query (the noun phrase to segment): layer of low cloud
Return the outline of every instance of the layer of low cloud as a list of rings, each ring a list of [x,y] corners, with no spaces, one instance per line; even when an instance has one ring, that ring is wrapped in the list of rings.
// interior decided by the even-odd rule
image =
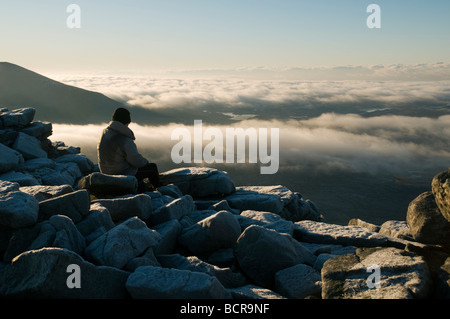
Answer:
[[[227,127],[280,128],[280,170],[287,169],[312,172],[327,172],[335,170],[359,172],[399,174],[405,176],[428,176],[450,166],[450,153],[448,146],[450,128],[450,64],[439,63],[435,64],[408,66],[401,65],[341,68],[268,70],[264,69],[245,69],[226,72],[214,70],[201,72],[181,72],[160,74],[156,77],[144,76],[65,76],[56,79],[68,84],[103,93],[129,105],[135,121],[131,126],[135,132],[138,145],[146,156],[168,168],[174,166],[169,153],[176,142],[171,140],[171,134],[175,128],[184,127],[192,130],[193,120],[203,120],[204,129],[213,126],[224,131]],[[84,152],[95,160],[98,139],[106,124],[85,126],[63,126],[55,123],[53,139],[62,140],[69,144],[82,147]],[[140,107],[152,110],[154,116],[150,119],[134,118],[132,111]],[[304,80],[299,75],[309,73]]]
[[[342,67],[337,69],[341,72],[349,72],[354,75],[354,79],[346,80],[332,80],[335,69],[314,70],[314,74],[323,72],[321,80],[279,79],[275,76],[270,79],[245,79],[245,76],[237,78],[233,76],[192,77],[175,74],[171,77],[127,76],[69,76],[57,78],[62,82],[89,90],[100,92],[125,104],[132,108],[143,108],[152,110],[154,117],[135,119],[139,124],[164,125],[172,123],[190,124],[195,119],[202,119],[213,125],[234,123],[244,119],[273,120],[305,119],[317,117],[324,113],[335,113],[344,114],[353,113],[365,116],[397,115],[435,118],[450,113],[450,76],[444,78],[442,74],[450,75],[450,66],[446,64],[435,64],[409,67],[403,66]],[[363,75],[370,72],[370,80],[365,80]],[[421,75],[416,77],[409,76],[412,74]],[[396,78],[408,80],[400,81]]]
[[[414,177],[424,177],[423,174],[437,173],[441,169],[450,166],[450,150],[446,147],[450,133],[450,116],[444,116],[434,119],[428,118],[397,116],[384,116],[367,118],[352,114],[343,115],[333,114],[324,114],[320,117],[305,120],[269,121],[246,120],[238,123],[232,127],[251,128],[280,128],[280,169],[325,173],[337,170],[356,172],[365,172],[373,174],[386,173]],[[132,123],[131,127],[135,133],[138,147],[145,156],[166,168],[176,167],[171,158],[171,150],[178,141],[171,140],[171,134],[176,128],[185,127],[193,134],[193,127],[176,124],[160,126],[143,126]],[[65,141],[69,145],[80,146],[83,153],[87,155],[96,162],[96,146],[102,131],[106,125],[72,126],[55,124],[52,139]],[[226,126],[213,126],[225,132]],[[204,132],[210,126],[204,125]],[[210,142],[205,140],[204,146]]]

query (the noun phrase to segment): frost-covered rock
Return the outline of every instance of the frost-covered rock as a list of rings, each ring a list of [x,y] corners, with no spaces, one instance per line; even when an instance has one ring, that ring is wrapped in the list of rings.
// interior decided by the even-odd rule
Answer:
[[[190,214],[195,208],[195,206],[192,197],[189,195],[185,195],[181,197],[174,200],[167,204],[161,206],[154,210],[150,216],[145,221],[150,225],[157,225],[166,222],[170,220],[178,220],[185,216]]]
[[[303,264],[297,264],[297,265],[278,271],[275,275],[275,291],[284,296],[291,299],[303,299],[309,296],[320,296],[321,292],[321,274],[311,267]]]
[[[79,222],[76,225],[77,228],[85,238],[87,246],[93,241],[116,226],[114,223],[107,208],[99,203],[95,203],[90,206],[89,213]]]
[[[368,248],[358,249],[356,254],[346,255],[331,259],[326,262],[322,269],[322,298],[327,299],[403,299],[426,298],[429,294],[432,287],[432,278],[428,267],[423,257],[414,254],[397,248]]]
[[[232,298],[230,294],[215,277],[199,272],[194,272],[186,270],[172,269],[148,266],[138,268],[127,278],[126,287],[132,298],[139,299],[227,299]]]
[[[229,268],[221,268],[207,263],[195,256],[185,257],[178,254],[172,254],[170,255],[162,255],[158,256],[158,260],[162,267],[193,271],[198,272],[202,272],[215,277],[219,280],[224,287],[229,288],[233,288],[242,286],[248,283],[241,273],[234,272]]]
[[[183,229],[181,234],[178,239],[179,243],[187,248],[194,254],[207,254],[211,253],[215,250],[222,248],[232,248],[241,233],[241,229],[239,224],[232,213],[225,211],[221,211],[193,225]]]
[[[160,174],[160,180],[164,185],[175,184],[180,189],[183,194],[188,194],[194,197],[205,197],[219,195],[227,195],[231,193],[235,190],[234,182],[230,178],[227,173],[211,168],[192,167],[190,168],[184,168],[176,169],[166,172]]]
[[[79,222],[89,213],[90,205],[90,201],[88,192],[84,190],[77,191],[46,200],[39,203],[39,222],[47,219],[54,215],[64,215],[69,217],[75,223]]]
[[[149,229],[143,221],[136,217],[132,217],[102,235],[89,244],[85,252],[87,259],[98,265],[112,266],[118,268],[123,268],[134,258],[141,254],[149,248],[156,246],[160,236],[156,231]]]
[[[22,154],[11,148],[7,146],[0,143],[0,174],[8,172],[12,170],[15,170],[20,164],[24,162],[24,158],[23,158]]]
[[[39,209],[38,201],[31,195],[18,191],[14,191],[0,196],[0,226],[12,229],[30,226],[37,222]]]
[[[37,185],[33,186],[28,186],[20,187],[20,191],[29,194],[33,196],[40,202],[49,199],[68,194],[73,192],[73,188],[69,185],[45,186],[47,185]]]
[[[41,147],[41,142],[36,138],[27,134],[20,132],[17,137],[12,147],[12,148],[21,153],[25,160],[33,159],[38,158],[47,158],[47,154]]]
[[[154,251],[156,255],[168,254],[172,254],[176,248],[178,237],[182,231],[182,227],[180,223],[177,219],[173,219],[166,222],[156,225],[151,228],[155,230],[160,234],[160,239],[158,243],[154,248]]]
[[[312,266],[317,258],[314,255],[288,234],[282,234],[272,230],[256,225],[252,225],[245,230],[238,239],[235,249],[235,255],[240,267],[249,278],[257,285],[268,288],[274,287],[275,281],[275,274],[279,271],[293,266],[300,263],[304,263]]]
[[[357,226],[344,226],[320,222],[308,221],[295,222],[294,232],[294,236],[297,240],[306,242],[326,244],[333,244],[349,246],[366,247],[388,246],[392,246],[400,248],[404,248],[407,244],[400,239],[389,237],[376,232],[373,232],[363,227]]]
[[[60,215],[54,215],[47,220],[34,225],[33,227],[23,228],[15,232],[9,242],[9,244],[4,256],[5,260],[10,261],[16,256],[28,250],[35,250],[47,247],[55,247],[68,249],[78,254],[82,255],[86,246],[85,239],[75,226],[70,218]]]
[[[80,188],[89,190],[92,194],[96,194],[113,196],[117,196],[131,194],[136,194],[138,189],[138,183],[137,179],[133,176],[121,175],[110,175],[104,174],[97,172],[95,172],[82,178],[78,183],[78,185]],[[69,158],[78,155],[64,155]]]
[[[57,248],[42,248],[44,249],[27,251],[15,258],[10,265],[0,272],[0,296],[12,298],[86,299],[122,299],[126,297],[127,293],[125,286],[129,273],[112,267],[98,267],[86,261],[76,253],[65,249]],[[70,275],[78,271],[80,281],[71,280]],[[77,284],[76,288],[70,289],[68,283]],[[80,268],[68,268],[71,264]]]
[[[0,128],[21,128],[26,126],[33,121],[36,111],[34,108],[20,108],[13,110],[4,109],[0,113]]]
[[[106,207],[110,213],[111,217],[114,222],[119,222],[135,216],[143,220],[147,220],[151,215],[153,211],[152,200],[150,196],[146,194],[140,194],[136,195],[127,195],[110,199],[101,199],[93,201],[93,203],[99,203]]]
[[[291,221],[287,221],[277,214],[272,213],[268,212],[264,212],[251,210],[246,210],[236,217],[240,224],[242,230],[245,230],[248,226],[253,225],[259,225],[271,229],[275,230],[281,233],[286,233],[292,236],[294,229],[294,225]]]

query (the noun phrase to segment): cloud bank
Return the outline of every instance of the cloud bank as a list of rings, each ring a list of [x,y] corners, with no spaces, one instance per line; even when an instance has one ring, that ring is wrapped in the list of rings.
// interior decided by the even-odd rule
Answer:
[[[180,123],[188,125],[196,119],[201,119],[214,125],[234,123],[246,119],[273,120],[307,119],[317,117],[325,113],[347,114],[352,113],[368,117],[384,115],[395,115],[437,118],[450,113],[450,84],[449,80],[418,81],[408,81],[379,80],[384,77],[371,76],[371,80],[347,80],[343,81],[321,80],[280,80],[276,79],[262,80],[228,77],[220,77],[200,78],[182,77],[178,74],[177,78],[165,77],[131,76],[81,76],[64,77],[57,79],[67,84],[102,93],[127,105],[136,110],[143,108],[151,110],[153,115],[135,120],[140,124],[163,125],[173,123]],[[414,68],[374,66],[363,70],[370,70],[375,74],[391,74],[395,72],[407,75],[417,73],[418,68],[425,79],[433,77],[423,75],[425,71],[437,75],[433,78],[440,78],[438,70],[442,69],[450,75],[450,67],[446,64],[437,64],[432,67],[418,66]],[[325,69],[332,75],[333,69]],[[351,72],[356,72],[354,67]]]
[[[383,116],[367,118],[353,114],[342,115],[336,114],[324,114],[320,117],[305,120],[271,121],[245,120],[233,126],[243,128],[280,128],[280,170],[293,170],[299,172],[308,172],[325,173],[335,170],[357,172],[364,172],[372,174],[395,174],[420,178],[427,174],[450,166],[450,151],[447,146],[450,133],[450,115],[434,119],[430,118],[395,116]],[[171,134],[177,128],[184,127],[193,132],[193,127],[176,124],[160,126],[143,126],[132,123],[131,127],[135,133],[137,145],[144,155],[168,169],[176,166],[172,161],[170,153],[177,141],[171,140]],[[73,126],[54,124],[53,140],[62,140],[67,144],[81,147],[83,153],[87,155],[96,162],[96,146],[102,131],[106,125]],[[227,126],[213,126],[225,132]],[[204,141],[204,147],[210,142]],[[204,131],[209,127],[205,124]],[[238,166],[241,164],[229,164]]]

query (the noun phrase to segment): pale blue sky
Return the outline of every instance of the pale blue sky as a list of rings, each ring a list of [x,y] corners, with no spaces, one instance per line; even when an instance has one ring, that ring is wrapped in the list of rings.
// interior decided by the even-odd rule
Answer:
[[[386,64],[408,64],[450,62],[450,0],[414,0],[221,0],[20,0],[0,0],[0,60],[15,63],[40,72],[89,71],[126,72],[174,69],[229,69],[245,67],[309,67]],[[382,29],[369,29],[366,25],[366,8],[371,2],[381,6]],[[66,7],[73,2],[81,7],[81,29],[69,29],[66,25]]]

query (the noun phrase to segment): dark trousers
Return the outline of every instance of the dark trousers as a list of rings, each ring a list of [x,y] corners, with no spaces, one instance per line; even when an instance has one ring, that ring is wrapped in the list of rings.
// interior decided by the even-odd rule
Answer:
[[[152,163],[148,164],[142,168],[140,168],[136,174],[137,175],[135,175],[139,182],[143,181],[146,178],[148,178],[153,187],[157,188],[161,186],[160,184],[159,175],[158,169],[156,164]]]

